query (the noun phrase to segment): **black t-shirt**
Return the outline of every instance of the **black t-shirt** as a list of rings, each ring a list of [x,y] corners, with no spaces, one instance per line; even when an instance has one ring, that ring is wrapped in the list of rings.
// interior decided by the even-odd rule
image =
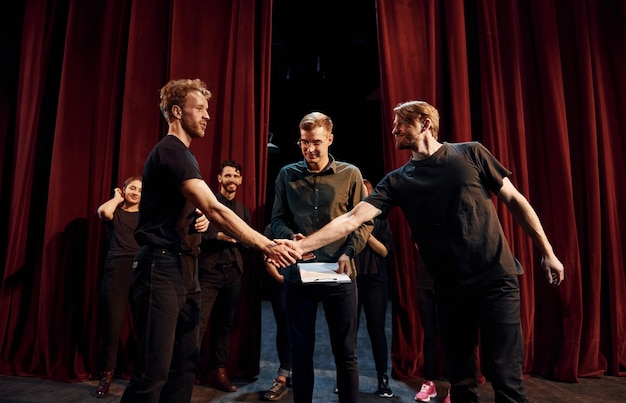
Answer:
[[[134,237],[134,232],[137,227],[139,212],[131,212],[124,210],[118,206],[111,221],[105,221],[104,223],[109,233],[109,245],[107,257],[133,256],[139,251],[139,246]]]
[[[491,194],[497,194],[502,186],[502,180],[511,174],[485,147],[476,142],[446,143],[430,157],[422,160],[410,160],[403,166],[387,174],[365,200],[383,211],[384,217],[393,206],[399,206],[405,215],[413,237],[420,250],[426,267],[435,280],[436,289],[441,286],[451,290],[471,289],[506,275],[521,274],[521,268],[517,267],[499,221]]]
[[[229,264],[236,263],[242,272],[244,268],[244,252],[248,250],[249,246],[240,242],[233,243],[228,241],[223,241],[217,240],[217,233],[223,230],[216,224],[211,224],[206,232],[202,234],[202,241],[200,247],[204,260],[202,268],[211,269],[213,264]],[[216,195],[217,200],[226,206],[238,215],[246,224],[250,225],[250,212],[248,208],[235,199],[229,200],[219,191]],[[205,262],[209,267],[205,267]]]
[[[199,243],[200,237],[193,234],[194,206],[187,201],[181,190],[181,185],[185,180],[197,178],[202,179],[198,163],[190,149],[176,137],[172,135],[167,135],[157,143],[150,153],[143,169],[142,197],[140,204],[139,224],[135,233],[135,238],[140,245],[147,245],[176,250],[195,250]]]
[[[358,275],[377,275],[382,279],[388,279],[388,269],[390,262],[393,249],[393,240],[391,230],[388,221],[385,219],[377,217],[374,221],[374,227],[371,234],[385,246],[388,251],[388,255],[384,257],[378,254],[368,245],[358,254],[354,258]]]

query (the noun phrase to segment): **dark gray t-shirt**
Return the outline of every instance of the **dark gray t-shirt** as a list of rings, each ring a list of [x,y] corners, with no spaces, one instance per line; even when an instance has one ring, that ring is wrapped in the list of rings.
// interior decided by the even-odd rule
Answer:
[[[392,206],[399,206],[405,215],[413,237],[421,252],[425,265],[435,280],[435,288],[443,287],[450,291],[456,291],[474,289],[503,276],[521,274],[521,267],[517,267],[503,232],[491,195],[497,194],[502,186],[502,179],[512,174],[483,146],[477,142],[460,143],[446,143],[431,156],[423,160],[410,160],[403,166],[387,174],[365,200],[382,211],[385,217]]]
[[[150,153],[143,169],[142,197],[140,204],[139,224],[134,237],[140,245],[148,245],[175,250],[195,250],[199,245],[200,239],[199,235],[193,233],[194,213],[195,207],[187,201],[181,190],[181,185],[185,180],[197,178],[202,179],[198,163],[190,149],[175,136],[167,135],[157,143]]]

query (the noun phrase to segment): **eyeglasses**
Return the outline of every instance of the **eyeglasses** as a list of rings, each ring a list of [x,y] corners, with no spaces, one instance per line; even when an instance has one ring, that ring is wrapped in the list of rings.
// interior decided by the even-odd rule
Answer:
[[[305,148],[303,149],[308,149],[312,146],[316,149],[320,147],[320,146],[325,142],[321,140],[309,141],[299,139],[296,143],[298,147]]]

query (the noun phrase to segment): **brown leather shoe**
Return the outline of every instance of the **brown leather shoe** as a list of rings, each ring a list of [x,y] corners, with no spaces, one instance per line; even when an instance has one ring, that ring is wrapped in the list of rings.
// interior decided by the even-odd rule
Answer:
[[[209,376],[209,383],[214,387],[225,392],[233,392],[237,391],[237,387],[231,383],[226,373],[225,368],[220,368],[216,370],[211,370]]]
[[[107,371],[102,371],[100,381],[96,389],[96,397],[104,397],[108,394],[112,381],[114,372],[112,369]]]

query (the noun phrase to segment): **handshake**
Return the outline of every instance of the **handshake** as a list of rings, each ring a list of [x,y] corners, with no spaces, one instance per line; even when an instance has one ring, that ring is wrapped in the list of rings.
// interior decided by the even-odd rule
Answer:
[[[264,252],[265,254],[265,261],[268,261],[280,268],[289,266],[294,264],[298,261],[306,261],[315,258],[314,254],[310,252],[307,252],[307,247],[304,243],[305,236],[299,233],[293,235],[293,239],[275,239],[269,244]]]
[[[264,252],[265,254],[265,261],[268,261],[281,268],[295,264],[298,260],[309,260],[315,257],[315,254],[305,252],[302,247],[300,239],[299,241],[284,239],[276,239],[269,244]]]

